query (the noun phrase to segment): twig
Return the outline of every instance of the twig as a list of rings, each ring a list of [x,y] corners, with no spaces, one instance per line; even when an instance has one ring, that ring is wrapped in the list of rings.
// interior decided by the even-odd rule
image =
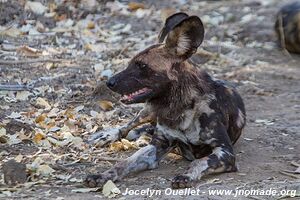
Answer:
[[[71,167],[79,165],[91,165],[94,163],[88,162],[79,162],[79,160],[75,161],[71,163],[63,164],[63,167]],[[118,162],[122,160],[122,159],[117,158],[105,157],[97,157],[97,160],[102,161]]]
[[[22,64],[37,63],[50,62],[54,63],[61,62],[65,61],[65,59],[44,59],[40,58],[42,59],[37,59],[21,60],[0,60],[0,64],[11,65],[18,64]]]
[[[33,89],[33,88],[26,85],[4,85],[0,84],[0,92],[1,90],[12,91],[18,91],[29,90]]]
[[[254,196],[247,196],[250,198],[257,200],[263,200],[261,198]]]
[[[122,159],[116,158],[106,157],[100,156],[102,157],[97,157],[97,160],[103,161],[107,161],[118,162],[124,160]]]
[[[300,164],[299,164],[294,161],[292,161],[291,164],[292,165],[296,167],[300,167]]]
[[[284,171],[279,171],[281,174],[295,178],[295,179],[299,179],[300,177],[300,176],[295,175],[290,173],[288,173]]]
[[[300,174],[300,172],[296,171],[287,170],[283,170],[283,172],[294,174]]]

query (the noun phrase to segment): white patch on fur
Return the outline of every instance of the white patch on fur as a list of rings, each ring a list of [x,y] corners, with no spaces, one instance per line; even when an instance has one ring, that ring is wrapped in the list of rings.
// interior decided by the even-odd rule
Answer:
[[[185,132],[186,137],[189,142],[195,145],[198,145],[202,143],[202,141],[200,139],[201,126],[200,125],[199,119],[195,118],[192,124],[191,125]]]
[[[196,108],[195,110],[188,110],[182,115],[183,119],[181,123],[178,126],[178,128],[170,128],[161,124],[158,123],[157,126],[158,131],[161,131],[168,139],[173,140],[179,140],[186,144],[190,143],[196,145],[198,145],[202,143],[201,139],[200,141],[200,136],[201,128],[198,115]]]
[[[193,109],[189,110],[186,110],[182,115],[184,118],[182,122],[180,123],[179,128],[184,131],[184,130],[188,129],[195,120],[195,115],[197,111],[197,109]]]
[[[138,168],[139,166],[138,167],[139,162],[147,163],[148,165],[148,169],[153,169],[157,168],[158,164],[156,157],[156,151],[157,151],[155,146],[153,145],[148,145],[140,149],[131,156],[128,159],[128,163],[138,166],[134,168]]]
[[[232,153],[229,152],[221,147],[217,147],[213,149],[213,154],[214,154],[219,158],[217,159],[221,159],[225,154],[232,156]]]
[[[238,110],[238,115],[236,123],[239,128],[242,128],[244,126],[245,122],[245,116],[241,110],[239,108]]]
[[[205,114],[209,115],[215,112],[214,110],[209,107],[209,105],[211,102],[212,101],[216,99],[215,95],[213,94],[208,94],[202,97],[204,98],[197,104],[199,105],[195,105],[200,109],[198,110],[202,113],[207,113]]]
[[[215,138],[211,138],[204,141],[205,144],[213,144],[211,143],[218,140]]]
[[[201,114],[205,113],[208,115],[215,112],[214,110],[209,107],[210,102],[216,98],[214,94],[208,94],[210,95],[205,95],[195,104],[193,109],[186,110],[182,115],[182,121],[178,124],[177,128],[172,128],[172,129],[168,127],[158,123],[157,126],[158,130],[162,132],[168,138],[172,140],[176,139],[181,141],[187,144],[190,143],[196,145],[202,144],[203,143],[202,139],[206,139],[207,135],[201,139],[201,132],[202,132],[200,123],[199,118]]]
[[[176,139],[181,141],[187,144],[188,144],[187,139],[184,134],[184,133],[176,129],[172,129],[166,126],[162,125],[158,123],[157,124],[157,130],[164,134],[165,137],[169,139],[167,140],[173,141],[171,140],[176,140]]]
[[[197,145],[201,144],[200,137],[201,127],[199,119],[199,113],[198,109],[199,107],[197,105],[193,108],[195,109],[187,110],[186,110],[182,116],[183,116],[183,121],[180,123],[179,128],[180,130],[184,132],[184,134],[189,142],[195,145]]]
[[[177,45],[177,49],[176,47],[177,52],[179,55],[183,55],[191,48],[190,44],[191,42],[190,38],[183,33],[180,33],[179,37],[178,38]]]
[[[209,167],[207,160],[201,159],[200,160],[196,160],[194,161],[190,164],[190,168],[186,174],[184,175],[187,175],[193,179],[194,180],[198,180],[196,179],[200,180],[202,175],[203,175],[203,172],[207,170]]]
[[[222,148],[221,147],[217,147],[213,149],[213,154],[215,154],[218,158],[219,159],[223,157],[224,153]]]

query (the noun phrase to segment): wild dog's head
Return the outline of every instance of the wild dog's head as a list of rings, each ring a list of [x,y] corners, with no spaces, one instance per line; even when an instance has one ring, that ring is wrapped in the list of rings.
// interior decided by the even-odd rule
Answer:
[[[107,82],[107,86],[112,90],[122,95],[121,101],[127,104],[138,103],[142,103],[161,96],[165,94],[170,88],[173,81],[177,81],[178,72],[182,62],[189,58],[197,49],[203,41],[204,33],[204,27],[198,16],[189,16],[184,13],[176,13],[168,18],[159,36],[159,43],[148,48],[138,54],[129,62],[129,66],[124,70],[110,78]]]

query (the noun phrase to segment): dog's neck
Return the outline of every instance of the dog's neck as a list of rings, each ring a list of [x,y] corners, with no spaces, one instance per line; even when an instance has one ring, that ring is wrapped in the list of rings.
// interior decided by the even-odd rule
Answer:
[[[157,115],[159,124],[160,122],[170,127],[173,127],[177,125],[183,120],[182,113],[186,110],[194,108],[195,103],[199,98],[201,96],[211,92],[211,79],[209,75],[204,71],[200,71],[196,68],[192,67],[188,65],[178,66],[177,73],[177,80],[172,81],[169,88],[164,93],[162,96],[149,102],[152,107]]]

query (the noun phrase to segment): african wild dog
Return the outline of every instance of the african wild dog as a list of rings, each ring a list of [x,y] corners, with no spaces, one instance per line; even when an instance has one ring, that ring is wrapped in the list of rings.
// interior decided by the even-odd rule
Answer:
[[[277,15],[277,18],[275,24],[275,30],[282,48],[284,48],[290,52],[295,53],[300,53],[300,3],[299,1],[297,2],[293,2],[286,5],[281,8]]]
[[[184,13],[177,13],[167,19],[159,37],[160,43],[152,46],[141,52],[131,60],[128,67],[108,80],[107,85],[110,89],[123,95],[121,101],[126,104],[140,103],[145,102],[145,107],[133,121],[120,128],[102,132],[92,139],[103,144],[108,141],[114,141],[126,136],[130,130],[142,124],[149,123],[156,124],[150,144],[142,148],[127,159],[117,164],[110,169],[100,174],[87,176],[85,184],[90,187],[100,186],[108,180],[118,181],[130,173],[148,169],[153,169],[157,167],[160,160],[169,152],[177,147],[184,158],[192,161],[190,167],[182,174],[175,177],[172,182],[172,188],[180,188],[191,187],[192,183],[207,174],[236,171],[235,158],[232,145],[237,141],[245,124],[245,110],[243,102],[236,90],[220,81],[213,80],[207,73],[198,69],[190,64],[187,60],[197,49],[202,42],[204,35],[204,28],[200,19],[196,16],[189,16]]]

